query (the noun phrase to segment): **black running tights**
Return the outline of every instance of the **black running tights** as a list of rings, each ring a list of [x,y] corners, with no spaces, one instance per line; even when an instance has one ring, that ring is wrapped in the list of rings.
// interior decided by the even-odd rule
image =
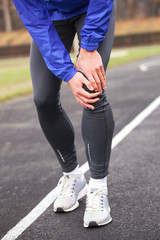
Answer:
[[[48,141],[55,152],[64,172],[71,172],[77,165],[77,160],[76,151],[74,143],[74,129],[60,102],[60,89],[62,81],[55,76],[47,67],[40,52],[38,47],[34,41],[32,41],[31,50],[30,62],[31,76],[33,84],[34,96],[34,101],[36,106],[41,127]],[[83,108],[82,125],[82,134],[85,146],[85,149],[90,169],[91,177],[98,179],[103,178],[108,175],[108,172],[111,149],[111,145],[114,128],[114,122],[111,108],[106,96],[105,90],[99,96],[100,100],[94,104],[95,109],[93,110]],[[62,41],[69,52],[70,52],[74,37],[77,31],[79,42],[81,41],[80,35],[80,31],[83,25],[86,14],[82,14],[67,20],[53,22],[54,25]],[[108,31],[103,42],[101,42],[98,51],[101,55],[105,71],[107,68],[114,37],[115,15],[115,11],[116,1],[114,4]]]

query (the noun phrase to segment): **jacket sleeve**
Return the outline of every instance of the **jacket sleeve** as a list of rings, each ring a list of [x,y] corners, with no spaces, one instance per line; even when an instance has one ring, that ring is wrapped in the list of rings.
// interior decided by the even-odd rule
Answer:
[[[13,0],[15,6],[17,10],[22,21],[30,34],[38,46],[44,59],[47,66],[57,77],[67,82],[74,76],[77,71],[74,67],[74,65],[71,61],[70,56],[68,52],[60,39],[58,34],[55,29],[51,19],[50,18],[45,1],[43,0]]]
[[[107,32],[109,26],[111,11],[112,13],[113,4],[114,0],[90,0],[86,18],[84,24],[84,25],[81,31],[81,47],[89,51],[92,51],[98,48],[100,42],[104,40],[106,32]]]

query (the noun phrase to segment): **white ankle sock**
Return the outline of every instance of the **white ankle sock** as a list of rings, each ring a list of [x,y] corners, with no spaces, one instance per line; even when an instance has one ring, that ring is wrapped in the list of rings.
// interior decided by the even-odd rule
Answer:
[[[91,177],[89,181],[89,189],[100,188],[102,187],[107,190],[107,194],[108,194],[107,183],[107,177],[105,177],[101,179],[95,179]]]
[[[64,175],[73,175],[71,174],[76,175],[82,175],[82,171],[80,169],[78,164],[77,167],[73,170],[70,172],[63,172]]]

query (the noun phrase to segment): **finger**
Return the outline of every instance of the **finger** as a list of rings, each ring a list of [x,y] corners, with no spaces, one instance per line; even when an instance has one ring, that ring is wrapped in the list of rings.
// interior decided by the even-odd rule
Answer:
[[[77,99],[78,103],[82,105],[84,108],[88,108],[92,110],[94,110],[94,106],[91,105],[84,102],[82,98],[83,97],[77,97]]]
[[[87,77],[88,79],[91,83],[95,91],[98,91],[98,88],[96,83],[92,75],[90,74],[88,74]]]
[[[81,101],[82,99],[85,104],[90,103],[94,103],[100,100],[99,98],[89,99],[86,98],[82,96],[81,97],[80,95]]]
[[[103,76],[106,81],[106,75],[104,69],[104,67],[102,66],[100,66],[100,69]]]
[[[94,90],[94,87],[92,86],[91,81],[89,79],[88,80],[86,78],[83,78],[82,83],[86,85],[88,89],[92,91]],[[87,77],[88,78],[88,77]]]
[[[106,88],[105,81],[104,77],[103,76],[101,71],[99,70],[97,73],[99,78],[101,81],[102,88],[105,89]]]
[[[98,78],[97,72],[94,72],[94,74],[92,74],[96,82],[98,89],[99,92],[102,92],[101,86],[101,82],[99,76]]]
[[[77,95],[83,96],[84,97],[88,99],[97,97],[101,92],[91,93],[89,93],[82,88],[82,89],[79,90]]]

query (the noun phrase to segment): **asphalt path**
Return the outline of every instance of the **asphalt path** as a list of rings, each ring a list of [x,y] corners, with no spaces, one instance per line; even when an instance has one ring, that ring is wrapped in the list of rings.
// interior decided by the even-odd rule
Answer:
[[[160,162],[160,129],[159,125],[160,113],[160,108],[158,108],[133,131],[117,146],[113,149],[110,164],[110,173],[108,178],[109,198],[112,214],[113,222],[104,227],[92,229],[85,229],[83,226],[83,216],[85,205],[84,198],[80,203],[80,207],[72,213],[62,214],[53,213],[51,206],[29,227],[16,239],[25,240],[74,239],[78,239],[125,240],[160,240],[160,234],[159,212],[160,204],[160,186],[159,182]],[[60,167],[56,158],[40,129],[37,118],[35,107],[33,103],[32,96],[19,98],[0,105],[0,239],[34,208],[56,185],[62,174]],[[160,56],[158,55],[111,69],[107,72],[107,95],[113,110],[116,126],[114,136],[156,98],[160,95]],[[75,129],[78,160],[80,165],[86,162],[83,143],[81,135],[81,121],[82,109],[74,99],[67,85],[63,83],[61,94],[62,103],[72,122]],[[89,172],[86,172],[86,178],[89,179]]]

